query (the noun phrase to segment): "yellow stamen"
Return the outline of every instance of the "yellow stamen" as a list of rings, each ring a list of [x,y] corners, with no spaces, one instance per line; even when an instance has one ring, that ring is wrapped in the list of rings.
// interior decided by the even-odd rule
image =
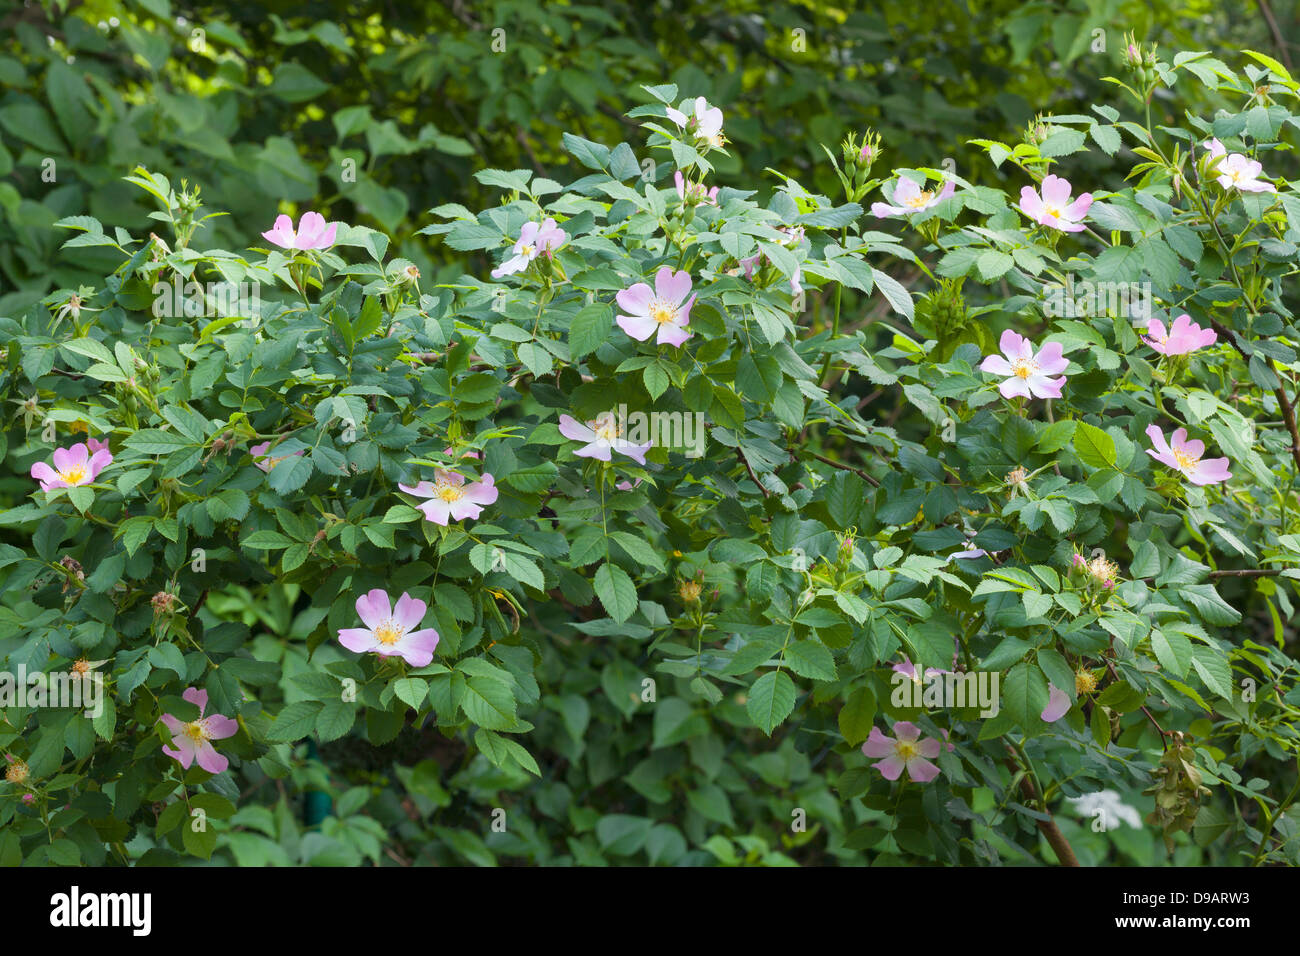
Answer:
[[[376,640],[383,645],[388,646],[395,644],[400,640],[404,633],[404,628],[388,620],[373,632]]]
[[[76,485],[82,483],[88,475],[88,469],[83,465],[73,465],[59,472],[61,479],[70,485]]]
[[[931,201],[934,194],[933,190],[924,190],[914,197],[904,200],[904,204],[914,209],[921,208]]]
[[[897,756],[905,762],[914,758],[920,753],[914,742],[898,741],[895,748]]]
[[[675,308],[660,300],[656,300],[651,303],[649,310],[649,316],[657,323],[662,325],[671,322],[675,319],[677,312]]]

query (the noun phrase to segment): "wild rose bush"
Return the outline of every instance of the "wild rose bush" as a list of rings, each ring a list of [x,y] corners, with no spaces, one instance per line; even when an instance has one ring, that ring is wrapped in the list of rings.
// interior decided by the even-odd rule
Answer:
[[[1038,120],[1020,143],[976,142],[1007,188],[984,187],[940,166],[886,171],[889,144],[867,134],[826,152],[845,193],[819,196],[782,172],[747,191],[712,186],[713,164],[728,151],[724,112],[688,90],[658,85],[629,115],[645,138],[611,146],[561,134],[585,174],[567,185],[523,170],[480,170],[502,203],[484,211],[436,205],[422,231],[475,263],[456,283],[433,284],[374,230],[329,219],[329,209],[267,210],[254,249],[209,248],[199,187],[141,167],[129,179],[156,200],[158,231],[145,237],[83,215],[63,220],[70,246],[116,251],[121,264],[93,287],[55,292],[40,307],[4,320],[8,484],[25,498],[0,514],[5,668],[106,679],[103,711],[4,705],[0,858],[37,864],[172,862],[184,854],[242,864],[432,862],[852,863],[1213,862],[1232,865],[1299,862],[1294,591],[1300,573],[1293,292],[1300,200],[1278,171],[1295,137],[1295,81],[1263,55],[1237,70],[1204,53],[1162,59],[1133,46],[1126,104]],[[1157,127],[1148,105],[1200,83],[1232,108]],[[304,834],[295,809],[316,790],[334,797],[333,814]],[[256,309],[219,309],[217,282],[255,289]],[[996,674],[994,706],[948,694]],[[1125,174],[1090,178],[1092,153],[1132,161]],[[1149,290],[1150,315],[1109,293],[1133,285]],[[921,277],[911,291],[890,274],[901,262]]]

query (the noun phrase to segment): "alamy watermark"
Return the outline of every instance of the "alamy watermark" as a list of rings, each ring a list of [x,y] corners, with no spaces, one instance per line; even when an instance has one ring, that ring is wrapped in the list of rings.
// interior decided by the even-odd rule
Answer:
[[[625,440],[637,444],[648,444],[680,452],[690,459],[704,456],[706,435],[705,414],[698,412],[647,412],[635,411],[629,412],[625,404],[620,404],[614,415],[619,435]]]
[[[897,670],[891,676],[891,705],[900,708],[955,708],[978,707],[982,718],[996,717],[1000,710],[1000,673],[995,671],[973,671],[961,672],[928,670],[923,679]]]
[[[194,280],[182,284],[179,276],[174,276],[172,284],[159,281],[152,286],[151,292],[154,297],[152,312],[156,318],[197,317],[222,317],[237,316],[253,320],[261,314],[260,286],[256,283],[213,282],[201,283]]]
[[[69,708],[82,709],[86,717],[94,719],[102,714],[104,698],[103,674],[90,669],[84,673],[77,671],[29,672],[24,664],[19,664],[16,672],[0,671],[0,708],[16,707]]]
[[[1049,283],[1043,287],[1044,315],[1049,318],[1081,318],[1107,316],[1137,320],[1146,320],[1152,316],[1152,291],[1150,282],[1096,282],[1086,281],[1075,283],[1073,276],[1068,276],[1065,283]]]

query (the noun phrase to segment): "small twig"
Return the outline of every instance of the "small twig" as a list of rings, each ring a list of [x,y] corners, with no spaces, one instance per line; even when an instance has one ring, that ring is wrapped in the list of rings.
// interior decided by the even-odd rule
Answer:
[[[758,487],[764,498],[770,497],[771,494],[759,479],[741,450],[738,446],[736,450],[739,459],[745,468],[750,478]]]
[[[805,450],[803,454],[836,468],[852,472],[858,475],[874,487],[880,487],[880,481],[865,471],[856,467],[841,463],[822,455]],[[798,461],[798,457],[791,451],[791,460]]]

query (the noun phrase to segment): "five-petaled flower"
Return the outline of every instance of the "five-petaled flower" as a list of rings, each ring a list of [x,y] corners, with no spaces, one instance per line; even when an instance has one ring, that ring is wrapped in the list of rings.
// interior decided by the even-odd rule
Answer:
[[[1212,160],[1218,160],[1213,170],[1219,184],[1224,190],[1233,189],[1243,192],[1276,192],[1276,186],[1259,178],[1262,172],[1262,164],[1239,153],[1228,153],[1222,143],[1215,137],[1202,144],[1208,151]]]
[[[1007,377],[999,386],[1000,393],[1007,399],[1017,396],[1040,398],[1059,398],[1067,376],[1051,377],[1065,371],[1069,361],[1064,358],[1062,346],[1056,342],[1048,342],[1036,353],[1028,340],[1011,330],[1005,330],[1001,336],[1000,345],[1003,355],[991,355],[986,357],[979,367],[983,371]]]
[[[1084,229],[1083,221],[1093,201],[1091,193],[1084,193],[1072,201],[1072,187],[1067,179],[1049,174],[1042,182],[1041,193],[1030,186],[1023,187],[1018,208],[1028,217],[1041,225],[1067,232],[1078,232]]]
[[[918,183],[905,176],[900,176],[894,188],[891,198],[892,205],[880,202],[873,203],[871,211],[877,218],[888,218],[896,216],[909,216],[929,209],[954,194],[955,182],[948,179],[940,189],[922,189]]]
[[[905,720],[893,724],[894,737],[887,736],[877,727],[873,727],[870,735],[862,747],[862,751],[867,757],[884,758],[872,765],[889,781],[897,780],[905,768],[913,782],[925,783],[934,779],[940,772],[939,767],[931,761],[939,756],[942,748],[941,742],[934,738],[920,738],[921,730],[915,725]]]
[[[614,412],[602,412],[593,420],[583,423],[564,413],[559,417],[559,430],[563,436],[571,440],[585,443],[583,447],[575,451],[575,456],[590,457],[609,462],[614,450],[644,465],[646,452],[652,447],[651,443],[637,444],[622,437],[622,428]]]
[[[1232,475],[1228,470],[1229,461],[1227,457],[1204,459],[1205,444],[1197,439],[1188,440],[1186,428],[1178,428],[1172,434],[1171,441],[1167,442],[1162,430],[1153,423],[1145,430],[1154,448],[1145,450],[1148,455],[1180,473],[1194,484],[1199,486],[1226,481]]]
[[[491,272],[492,278],[499,278],[523,271],[539,254],[549,256],[567,240],[567,233],[558,227],[554,219],[548,218],[540,223],[530,221],[523,225],[518,239],[512,248],[512,256]]]
[[[171,733],[174,747],[162,747],[163,753],[179,761],[183,768],[188,769],[196,760],[200,768],[213,774],[220,774],[228,768],[229,760],[217,752],[211,742],[231,737],[239,730],[237,721],[219,714],[205,715],[208,698],[208,691],[192,687],[184,691],[182,698],[198,707],[199,717],[193,721],[185,722],[169,714],[163,715],[161,719]]]
[[[681,346],[692,334],[688,328],[690,312],[696,296],[691,294],[692,282],[690,274],[685,270],[674,272],[670,266],[664,265],[656,272],[654,289],[642,281],[617,293],[616,302],[627,314],[616,317],[619,327],[632,338],[642,341],[655,337],[658,344]]]
[[[106,446],[102,446],[92,453],[85,443],[77,443],[68,448],[58,448],[53,452],[52,463],[38,462],[31,467],[30,476],[39,481],[44,492],[59,488],[69,488],[93,483],[103,469],[114,460]]]
[[[479,518],[483,507],[496,502],[499,492],[490,473],[484,473],[478,481],[466,485],[464,476],[450,470],[436,469],[434,481],[423,480],[413,487],[399,483],[399,488],[406,493],[427,499],[417,506],[431,522],[446,526],[451,521]]]
[[[365,627],[339,630],[339,640],[344,647],[357,653],[373,652],[383,657],[400,656],[413,667],[424,667],[430,663],[439,640],[438,632],[432,628],[417,629],[428,610],[427,604],[404,592],[393,607],[387,590],[375,588],[358,598],[354,606]]]
[[[1217,333],[1211,328],[1202,328],[1185,313],[1175,319],[1168,331],[1161,321],[1153,318],[1148,322],[1148,336],[1142,336],[1143,341],[1159,353],[1172,356],[1185,354],[1213,344],[1217,341]]]
[[[261,234],[265,239],[283,248],[300,251],[328,249],[335,242],[338,223],[334,222],[328,223],[318,212],[307,212],[302,215],[295,232],[291,217],[282,214],[278,216],[272,229]]]

